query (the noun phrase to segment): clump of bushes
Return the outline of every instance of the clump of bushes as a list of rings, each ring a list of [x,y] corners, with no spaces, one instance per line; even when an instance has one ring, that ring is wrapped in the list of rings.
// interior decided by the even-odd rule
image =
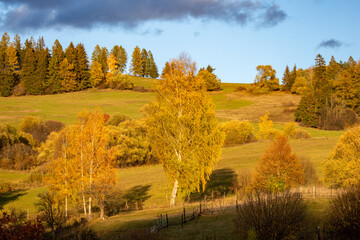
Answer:
[[[328,214],[328,226],[331,235],[337,239],[358,239],[360,235],[360,192],[359,188],[352,188],[345,193],[336,197],[331,203],[327,210]]]
[[[19,187],[16,184],[8,182],[0,181],[0,193],[5,193],[14,191]]]
[[[241,239],[299,239],[306,239],[308,232],[304,231],[308,220],[308,214],[305,202],[300,194],[296,193],[284,192],[285,193],[266,194],[256,193],[254,197],[249,197],[243,204],[239,205],[236,223],[236,230]]]
[[[233,121],[226,122],[221,124],[221,128],[223,132],[225,132],[226,137],[225,138],[225,145],[241,144],[250,142],[255,140],[255,130],[252,124],[248,121],[244,121],[232,120]]]
[[[112,116],[106,124],[108,125],[117,126],[121,123],[125,121],[130,120],[130,118],[129,117],[125,115],[120,113],[116,113],[116,114]]]
[[[107,79],[109,88],[119,90],[132,90],[134,86],[134,84],[130,76],[117,71],[117,72],[113,74]]]
[[[199,71],[196,77],[202,79],[206,86],[207,91],[217,91],[221,90],[221,80],[212,72],[216,69],[213,68],[209,65],[206,69],[202,68]]]
[[[295,123],[291,122],[288,123],[287,122],[283,131],[284,135],[289,138],[296,139],[307,139],[311,137],[311,136],[306,130],[302,129],[296,128]]]

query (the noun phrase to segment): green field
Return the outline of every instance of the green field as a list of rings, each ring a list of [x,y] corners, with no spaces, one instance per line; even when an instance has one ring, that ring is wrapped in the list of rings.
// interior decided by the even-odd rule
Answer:
[[[154,92],[144,92],[89,89],[85,91],[55,95],[0,98],[0,122],[18,126],[24,116],[38,116],[44,119],[49,119],[61,121],[67,124],[73,123],[78,112],[84,109],[91,109],[98,106],[105,112],[111,115],[119,112],[136,119],[144,118],[139,109],[154,98]],[[160,213],[180,211],[183,201],[181,197],[177,198],[177,208],[172,209],[168,208],[171,190],[162,166],[158,165],[145,166],[121,169],[118,170],[119,187],[125,194],[140,193],[137,197],[143,199],[144,210],[126,213],[111,217],[104,221],[95,219],[91,224],[93,229],[105,239],[115,238],[118,233],[130,228],[149,227]],[[242,145],[223,148],[222,157],[216,168],[213,178],[222,177],[229,173],[237,177],[244,173],[244,171],[252,172],[256,166],[260,157],[269,145],[270,141],[259,141]],[[293,150],[301,159],[307,159],[312,162],[321,180],[322,176],[322,162],[327,158],[334,147],[338,138],[345,132],[337,131],[327,131],[308,128],[304,128],[312,135],[312,139],[302,140],[291,140],[290,143]],[[230,214],[200,218],[197,222],[188,223],[183,233],[176,226],[162,231],[164,239],[204,239],[213,235],[220,239],[227,239],[220,237],[230,234],[233,228],[232,222],[234,217]],[[241,95],[232,94],[234,89],[241,84],[223,84],[223,91],[209,93],[216,106],[216,110],[240,111],[257,102],[256,98],[242,99]],[[34,204],[37,195],[41,192],[46,191],[46,187],[37,187],[4,194],[0,194],[0,208],[8,209],[15,206],[32,214],[37,213]],[[27,178],[28,173],[0,170],[0,181],[17,183]],[[137,78],[135,82],[137,86],[144,86],[149,89],[152,85],[152,81],[148,79]],[[274,128],[281,130],[285,127],[283,122],[275,122]],[[219,230],[215,230],[215,224],[221,222]],[[254,127],[258,130],[258,123],[253,122]],[[324,207],[320,204],[320,210]],[[228,120],[222,117],[223,121]],[[212,229],[208,231],[204,229]]]

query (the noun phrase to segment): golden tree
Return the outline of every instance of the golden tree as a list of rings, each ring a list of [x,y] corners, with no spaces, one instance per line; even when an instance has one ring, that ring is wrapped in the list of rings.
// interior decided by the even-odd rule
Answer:
[[[340,137],[333,151],[328,159],[324,163],[325,180],[336,187],[345,187],[358,186],[360,182],[360,126],[357,126],[346,131],[344,135]]]
[[[204,83],[201,78],[196,78],[194,73],[196,68],[194,63],[188,58],[183,56],[178,59],[172,60],[170,64],[174,67],[162,77],[165,79],[158,84],[156,91],[156,100],[150,103],[146,110],[148,114],[147,119],[147,123],[150,137],[154,151],[162,164],[167,175],[173,184],[173,187],[170,204],[172,207],[175,203],[175,198],[179,189],[182,194],[187,195],[196,190],[204,189],[206,183],[221,155],[221,149],[224,139],[224,135],[219,129],[217,120],[215,116],[215,105],[206,97],[206,88]]]
[[[294,186],[304,183],[304,171],[300,161],[295,154],[292,153],[290,145],[287,142],[286,136],[282,135],[278,135],[275,140],[261,157],[260,161],[255,174],[252,181],[252,186],[255,190],[275,192],[282,191]]]

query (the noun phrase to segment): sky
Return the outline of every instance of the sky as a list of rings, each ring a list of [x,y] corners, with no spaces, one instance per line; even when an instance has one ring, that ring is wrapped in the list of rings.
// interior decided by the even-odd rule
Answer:
[[[57,38],[65,49],[71,41],[75,44],[84,43],[89,59],[96,44],[110,49],[115,45],[122,45],[129,55],[128,66],[135,46],[151,51],[160,73],[166,61],[177,57],[182,53],[188,54],[197,64],[198,68],[210,65],[216,69],[215,73],[223,82],[252,83],[257,73],[256,65],[272,65],[280,80],[287,65],[291,68],[296,64],[298,68],[307,68],[313,65],[315,57],[319,52],[328,63],[332,55],[337,60],[346,61],[351,55],[357,62],[360,58],[360,0],[191,0],[0,0],[0,34],[7,33],[13,38],[17,33],[23,41],[33,36],[36,40],[43,35],[47,47],[51,47]]]

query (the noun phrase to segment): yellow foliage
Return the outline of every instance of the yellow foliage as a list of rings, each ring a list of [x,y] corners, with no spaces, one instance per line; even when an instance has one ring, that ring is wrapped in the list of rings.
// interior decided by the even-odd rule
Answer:
[[[273,129],[273,122],[274,121],[270,120],[270,114],[268,111],[264,116],[260,117],[259,127],[259,131],[257,135],[257,138],[263,140],[273,139],[281,133],[282,132],[276,129]]]
[[[250,142],[254,140],[255,130],[251,123],[249,121],[245,121],[231,120],[233,121],[226,122],[221,124],[221,129],[225,134],[225,143],[226,145],[235,144],[241,144],[245,143]]]
[[[324,162],[325,174],[325,179],[328,183],[337,187],[348,187],[355,186],[359,185],[360,181],[360,125],[346,131],[344,135],[340,137],[335,148],[328,159]]]

